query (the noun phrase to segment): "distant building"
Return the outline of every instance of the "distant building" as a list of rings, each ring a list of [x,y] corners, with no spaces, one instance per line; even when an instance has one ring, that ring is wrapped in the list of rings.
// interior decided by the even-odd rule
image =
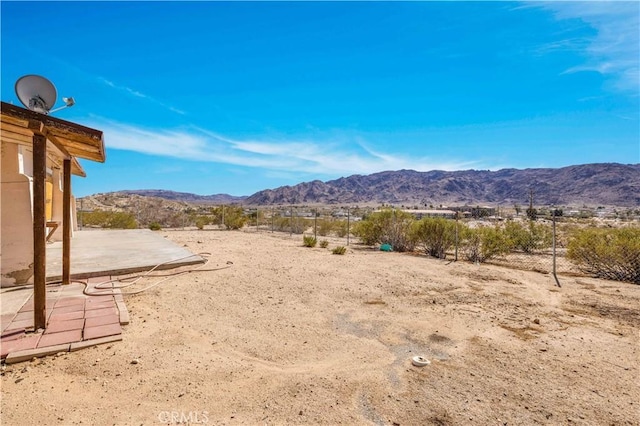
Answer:
[[[419,210],[407,209],[409,210],[403,210],[404,212],[412,214],[418,219],[422,219],[424,217],[444,218],[449,219],[455,219],[456,215],[456,212],[452,210],[437,209]]]

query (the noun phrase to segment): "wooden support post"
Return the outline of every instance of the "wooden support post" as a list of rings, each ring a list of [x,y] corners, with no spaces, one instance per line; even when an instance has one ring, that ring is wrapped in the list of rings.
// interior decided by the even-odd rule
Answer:
[[[46,224],[45,201],[46,161],[46,137],[39,134],[34,134],[33,139],[33,233],[34,255],[34,326],[36,330],[46,328]]]
[[[69,158],[63,160],[63,222],[62,261],[62,284],[70,284],[70,262],[71,240],[71,174],[71,159]]]

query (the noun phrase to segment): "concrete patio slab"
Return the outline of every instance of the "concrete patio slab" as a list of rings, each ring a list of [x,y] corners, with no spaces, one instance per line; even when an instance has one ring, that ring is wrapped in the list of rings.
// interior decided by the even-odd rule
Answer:
[[[158,265],[158,269],[168,269],[188,265],[203,263],[204,259],[166,239],[151,230],[137,229],[133,230],[84,230],[75,232],[71,244],[71,275],[72,279],[88,278],[92,277],[121,275],[149,270]],[[62,269],[62,242],[55,242],[47,246],[47,281],[53,281],[61,279]]]

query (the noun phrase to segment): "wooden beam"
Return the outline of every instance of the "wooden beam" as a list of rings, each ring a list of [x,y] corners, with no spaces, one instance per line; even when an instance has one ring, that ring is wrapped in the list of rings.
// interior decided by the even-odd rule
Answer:
[[[72,164],[71,166],[72,174],[75,175],[82,177],[87,177],[86,173],[78,161],[75,157],[72,157]]]
[[[31,119],[33,120],[29,120],[29,124],[28,126],[31,131],[35,134],[45,135],[46,136],[47,131],[43,122],[39,120]]]
[[[65,158],[70,158],[71,156],[62,142],[58,140],[58,138],[51,134],[47,134],[47,138],[60,152],[62,157]]]
[[[33,263],[34,271],[34,326],[36,330],[46,328],[46,223],[45,200],[46,160],[46,137],[42,135],[33,135],[33,229],[34,259]]]
[[[17,125],[9,123],[4,122],[0,122],[0,128],[4,134],[4,132],[11,132],[17,134],[31,137],[35,133],[27,127]]]
[[[13,124],[22,127],[28,127],[28,120],[18,118],[3,114],[1,114],[0,117],[0,122]]]
[[[63,159],[63,217],[62,230],[63,234],[62,249],[62,284],[70,284],[70,263],[71,235],[71,159]]]
[[[0,137],[3,142],[22,144],[20,145],[27,145],[31,146],[33,141],[32,136],[33,132],[31,136],[27,136],[9,132],[4,132],[3,130]]]
[[[102,138],[102,132],[98,130],[90,128],[71,122],[33,111],[3,102],[1,102],[0,105],[2,114],[18,119],[27,120],[33,120],[43,122],[46,127],[65,129],[74,133],[83,133],[88,136],[100,139]]]
[[[42,123],[45,131],[56,136],[64,142],[72,139],[91,150],[96,149],[98,153],[87,158],[97,161],[104,162],[106,156],[102,131],[86,127],[78,124],[35,112],[3,102],[0,102],[2,121],[10,122],[17,125],[26,125],[26,127],[31,127],[32,123],[37,122]],[[82,157],[82,152],[80,151],[75,155]]]

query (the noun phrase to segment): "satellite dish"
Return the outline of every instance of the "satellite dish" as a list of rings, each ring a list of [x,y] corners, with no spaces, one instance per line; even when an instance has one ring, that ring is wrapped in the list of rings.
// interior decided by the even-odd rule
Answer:
[[[18,97],[22,104],[30,110],[47,115],[55,103],[57,96],[57,92],[54,85],[50,81],[43,77],[36,75],[27,75],[18,79],[15,85],[15,90]]]

